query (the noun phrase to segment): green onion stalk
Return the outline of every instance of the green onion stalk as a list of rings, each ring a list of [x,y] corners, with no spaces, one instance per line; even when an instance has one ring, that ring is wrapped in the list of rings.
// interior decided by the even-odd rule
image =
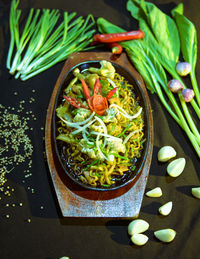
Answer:
[[[7,59],[7,67],[9,70],[10,74],[14,75],[16,79],[26,80],[48,69],[57,63],[65,60],[72,53],[90,49],[93,48],[89,46],[93,39],[93,35],[96,29],[91,28],[95,25],[95,21],[92,15],[88,15],[85,20],[82,16],[76,18],[76,12],[70,13],[64,12],[62,19],[59,10],[39,9],[31,9],[23,29],[22,30],[19,23],[21,11],[17,9],[20,0],[12,0],[10,11],[10,44]]]

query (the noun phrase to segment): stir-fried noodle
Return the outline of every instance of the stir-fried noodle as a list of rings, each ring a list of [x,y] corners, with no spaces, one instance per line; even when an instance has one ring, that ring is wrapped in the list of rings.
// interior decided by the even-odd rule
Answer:
[[[139,104],[139,101],[133,92],[133,86],[122,76],[117,73],[111,63],[102,60],[100,69],[93,68],[80,72],[77,68],[74,72],[74,78],[65,90],[65,100],[56,110],[59,121],[57,141],[62,141],[66,158],[71,164],[79,179],[84,183],[94,186],[102,186],[107,187],[111,186],[123,178],[124,175],[134,170],[137,159],[141,156],[141,152],[143,148],[143,144],[145,140],[144,133],[143,111]],[[90,96],[96,95],[94,87],[97,77],[100,79],[101,87],[96,97],[92,99],[92,105],[87,101],[80,79],[83,78],[88,86]],[[98,115],[97,109],[101,109],[106,101],[108,102],[108,107],[102,115]],[[108,93],[112,89],[116,90],[112,97],[107,100],[104,100]],[[80,103],[84,106],[76,108],[73,104],[74,100],[70,97],[77,99],[76,105]],[[96,104],[96,99],[99,102]]]

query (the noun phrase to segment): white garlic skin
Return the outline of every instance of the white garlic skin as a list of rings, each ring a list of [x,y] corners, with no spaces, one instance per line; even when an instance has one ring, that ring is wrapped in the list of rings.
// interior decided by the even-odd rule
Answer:
[[[144,220],[140,219],[136,219],[132,221],[131,221],[128,226],[128,234],[130,235],[141,233],[146,231],[149,227],[149,223]]]
[[[160,149],[157,156],[158,156],[158,161],[161,162],[165,162],[176,156],[176,152],[174,148],[171,146],[164,146],[161,148]]]

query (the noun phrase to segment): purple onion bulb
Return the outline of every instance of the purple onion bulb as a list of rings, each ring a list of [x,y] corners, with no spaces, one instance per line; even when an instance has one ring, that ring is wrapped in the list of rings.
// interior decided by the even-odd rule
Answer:
[[[190,102],[194,97],[194,91],[192,89],[186,88],[187,89],[183,89],[181,93],[183,98],[185,102]]]
[[[177,73],[181,76],[185,76],[187,75],[191,72],[191,68],[192,68],[190,63],[184,62],[180,62],[176,65],[176,69]]]
[[[170,92],[176,93],[182,89],[183,89],[183,86],[180,81],[176,79],[173,79],[168,82],[168,88],[172,91]]]

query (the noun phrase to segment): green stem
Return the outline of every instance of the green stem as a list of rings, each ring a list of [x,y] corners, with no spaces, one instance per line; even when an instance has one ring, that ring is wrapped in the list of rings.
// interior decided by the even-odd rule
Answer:
[[[160,88],[154,75],[157,75],[157,72],[154,70],[152,74],[151,68],[150,70],[144,61],[144,63],[146,68],[147,68],[150,75],[154,83],[154,86],[159,97],[161,101],[164,105],[170,114],[182,128],[185,132],[198,155],[200,158],[200,147],[196,140],[199,139],[195,137],[189,128],[185,119],[172,93],[167,88],[164,84],[162,85],[172,104],[177,113],[179,119],[177,119],[177,117],[173,112],[165,100]],[[160,79],[159,80],[160,82]]]
[[[194,99],[190,102],[198,117],[200,120],[200,108]],[[176,79],[180,81],[184,88],[187,88],[185,84],[178,74],[174,72],[175,73],[171,73],[171,75],[172,75],[174,79]]]
[[[200,108],[200,93],[196,78],[195,73],[195,72],[193,69],[190,74],[190,76],[192,84],[194,90],[195,96],[197,100],[197,102]]]
[[[191,129],[191,130],[196,137],[198,143],[200,146],[200,135],[198,129],[197,130],[195,123],[194,125],[194,121],[193,121],[188,109],[188,108],[185,102],[182,97],[181,93],[178,93],[179,99],[181,104],[186,118]]]

